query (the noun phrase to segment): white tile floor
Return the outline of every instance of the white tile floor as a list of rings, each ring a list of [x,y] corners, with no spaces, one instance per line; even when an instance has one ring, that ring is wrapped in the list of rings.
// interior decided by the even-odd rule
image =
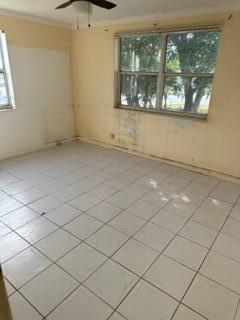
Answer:
[[[0,162],[0,255],[14,320],[66,320],[160,320],[240,320],[240,185],[150,160],[114,150],[80,142],[72,142],[61,146],[24,155]]]

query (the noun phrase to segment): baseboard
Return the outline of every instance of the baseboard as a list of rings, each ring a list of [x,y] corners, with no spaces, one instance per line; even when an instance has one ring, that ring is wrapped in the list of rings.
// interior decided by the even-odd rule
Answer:
[[[136,151],[126,148],[119,146],[106,143],[103,142],[98,140],[85,138],[83,137],[78,136],[77,139],[78,140],[85,142],[94,144],[108,148],[122,151],[127,153],[145,158],[159,161],[163,163],[171,165],[188,170],[199,173],[231,181],[236,183],[240,183],[240,177],[237,177],[220,172],[192,165],[163,158]]]
[[[32,147],[25,148],[15,152],[7,153],[6,155],[2,156],[0,156],[0,161],[16,157],[18,156],[27,154],[33,152],[45,149],[50,148],[57,145],[58,143],[58,140],[53,140],[55,141],[50,141],[46,142],[43,144]],[[60,140],[59,141],[61,141],[61,144],[67,143],[73,141],[74,141],[78,138],[74,137],[72,137]]]
[[[108,148],[118,150],[134,155],[142,157],[146,159],[153,159],[160,162],[195,172],[201,173],[206,175],[220,178],[234,182],[240,183],[240,177],[233,176],[220,172],[199,167],[180,162],[175,161],[168,159],[163,158],[136,151],[130,149],[115,145],[102,142],[98,140],[85,138],[77,136],[78,137],[72,137],[64,139],[58,140],[49,141],[42,145],[36,146],[30,148],[26,148],[19,151],[10,153],[0,157],[0,161],[4,160],[18,156],[45,149],[50,148],[59,144],[64,144],[72,141],[79,140],[85,142],[94,144]]]

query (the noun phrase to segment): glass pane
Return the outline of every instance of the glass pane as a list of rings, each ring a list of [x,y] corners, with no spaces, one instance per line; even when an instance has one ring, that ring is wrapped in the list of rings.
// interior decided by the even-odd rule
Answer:
[[[156,105],[157,83],[157,76],[147,75],[148,76],[138,75],[121,75],[121,104],[126,106],[133,107],[137,107],[151,109],[155,109]]]
[[[168,35],[167,42],[166,65],[166,72],[181,72],[190,73],[194,72],[201,73],[214,73],[218,48],[219,44],[220,36],[220,32],[216,31],[205,31],[203,32],[187,32],[172,34]]]
[[[126,71],[155,72],[159,72],[161,53],[161,45],[162,41],[161,36],[157,35],[158,36],[145,36],[131,37],[121,38],[121,71]]]
[[[165,83],[163,104],[162,109],[171,111],[175,111],[191,113],[203,114],[207,114],[209,106],[212,88],[213,78],[211,77],[193,77],[171,76],[166,76],[165,79]]]
[[[3,69],[3,62],[2,51],[2,47],[1,47],[0,48],[0,69]],[[0,47],[1,45],[0,43]]]
[[[9,103],[7,92],[5,81],[3,73],[0,73],[0,106],[8,105]]]
[[[0,53],[0,69],[3,69],[3,62],[1,52]]]

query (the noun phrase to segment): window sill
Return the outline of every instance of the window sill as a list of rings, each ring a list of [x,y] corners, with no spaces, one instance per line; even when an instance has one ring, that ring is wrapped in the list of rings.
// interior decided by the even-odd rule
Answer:
[[[11,105],[8,105],[4,106],[0,106],[0,112],[10,111],[15,110],[15,109],[16,108]]]
[[[119,105],[115,106],[115,109],[121,109],[126,110],[137,111],[142,112],[155,114],[162,115],[178,117],[189,118],[193,119],[204,120],[206,121],[208,116],[207,114],[194,114],[184,112],[180,112],[165,110],[159,110],[147,109],[143,109],[135,107],[130,107],[122,105]]]

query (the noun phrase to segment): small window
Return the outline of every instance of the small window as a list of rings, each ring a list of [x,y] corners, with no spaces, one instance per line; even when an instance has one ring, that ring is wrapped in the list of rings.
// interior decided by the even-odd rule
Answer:
[[[122,107],[133,108],[137,110],[144,110],[182,114],[183,115],[196,115],[200,117],[207,117],[213,85],[213,81],[220,36],[220,30],[216,28],[215,29],[157,33],[153,33],[140,35],[119,35],[120,54],[118,76],[119,81],[118,86],[118,106]]]
[[[0,31],[0,110],[6,109],[10,109],[15,108],[15,103],[14,96],[12,79],[11,74],[9,59],[7,45],[5,33],[2,31]]]

